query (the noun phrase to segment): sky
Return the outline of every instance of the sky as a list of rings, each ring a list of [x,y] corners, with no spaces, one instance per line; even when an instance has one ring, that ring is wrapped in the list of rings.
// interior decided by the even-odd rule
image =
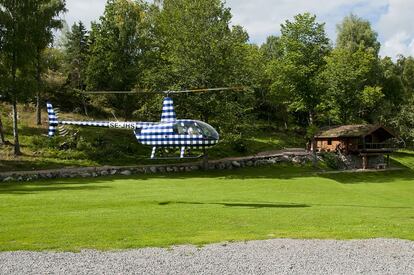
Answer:
[[[288,19],[292,20],[293,16],[299,13],[308,12],[316,15],[319,22],[325,22],[328,36],[334,41],[336,37],[336,25],[342,21],[343,17],[352,13],[370,21],[382,45],[380,55],[395,58],[399,54],[414,56],[414,22],[413,18],[414,0],[226,0],[226,6],[230,7],[233,15],[232,24],[239,24],[246,29],[250,37],[250,42],[260,44],[264,42],[268,35],[280,35],[280,24]],[[80,20],[89,27],[91,21],[96,21],[103,13],[106,0],[66,0],[68,12],[63,16],[69,26]]]

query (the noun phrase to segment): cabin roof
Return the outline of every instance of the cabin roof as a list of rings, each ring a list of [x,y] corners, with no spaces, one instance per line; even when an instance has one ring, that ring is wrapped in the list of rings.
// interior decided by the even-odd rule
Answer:
[[[315,138],[329,138],[352,137],[364,137],[380,129],[382,129],[387,132],[390,136],[395,137],[393,133],[384,127],[380,125],[368,124],[358,124],[356,125],[343,125],[325,128],[315,135]]]

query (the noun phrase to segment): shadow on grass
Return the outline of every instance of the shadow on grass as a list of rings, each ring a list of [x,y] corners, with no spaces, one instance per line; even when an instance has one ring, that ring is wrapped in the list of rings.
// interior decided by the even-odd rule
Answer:
[[[395,171],[370,172],[341,173],[331,174],[318,174],[319,177],[329,179],[344,184],[349,184],[372,183],[377,183],[375,184],[384,183],[389,183],[399,181],[414,181],[414,171],[407,169]]]
[[[46,135],[47,133],[47,128],[41,127],[37,127],[23,126],[22,128],[21,126],[20,133],[22,135],[29,136],[33,136]]]
[[[240,202],[236,203],[224,202],[198,202],[176,201],[164,201],[162,202],[158,202],[158,205],[163,206],[177,204],[202,205],[221,205],[227,207],[240,207],[257,209],[258,208],[306,208],[315,206],[318,207],[342,207],[363,208],[389,209],[413,209],[413,207],[399,206],[379,206],[365,205],[343,204],[312,204],[290,203],[244,203]]]
[[[158,205],[165,206],[163,205],[180,204],[201,205],[221,205],[227,207],[241,207],[257,209],[258,208],[299,208],[310,207],[310,205],[304,204],[297,204],[275,203],[231,203],[221,202],[223,203],[215,202],[195,202],[175,201],[167,201],[163,202],[159,202]]]
[[[112,187],[106,186],[96,186],[83,183],[70,183],[71,185],[78,184],[77,186],[68,186],[67,183],[54,183],[44,182],[42,183],[15,184],[4,184],[0,185],[0,194],[17,194],[21,195],[32,194],[41,192],[56,191],[66,191],[89,190],[94,190],[107,189]]]
[[[362,208],[366,208],[383,209],[413,209],[414,207],[402,206],[375,206],[365,205],[341,204],[311,204],[311,206],[315,206],[330,207],[343,207]]]
[[[24,155],[24,157],[31,158],[33,158],[33,160],[23,160],[19,159],[7,160],[1,160],[0,167],[0,172],[19,171],[31,171],[47,169],[54,169],[63,168],[68,166],[66,163],[66,165],[61,163],[50,161],[39,159],[35,159],[35,157],[34,156]],[[81,165],[76,165],[75,161],[73,165],[71,164],[72,167],[80,166]]]

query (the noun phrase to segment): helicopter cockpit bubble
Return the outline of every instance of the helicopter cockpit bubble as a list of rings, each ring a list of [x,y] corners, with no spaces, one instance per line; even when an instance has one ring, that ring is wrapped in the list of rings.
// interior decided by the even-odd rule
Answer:
[[[205,138],[218,140],[219,136],[217,132],[213,127],[206,123],[201,121],[193,120],[189,120],[187,121],[177,121],[174,126],[174,133],[176,134],[187,135],[201,135]]]

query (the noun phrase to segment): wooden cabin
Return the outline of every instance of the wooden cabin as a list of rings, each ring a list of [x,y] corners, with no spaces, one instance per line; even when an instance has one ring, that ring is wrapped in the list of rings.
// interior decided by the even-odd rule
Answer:
[[[344,155],[359,155],[362,159],[362,168],[364,169],[369,167],[369,158],[376,156],[387,156],[387,163],[389,163],[389,154],[396,150],[391,141],[391,139],[396,138],[396,135],[383,126],[370,124],[361,124],[359,125],[345,125],[326,128],[321,130],[315,137],[316,150],[320,152],[339,152]]]

